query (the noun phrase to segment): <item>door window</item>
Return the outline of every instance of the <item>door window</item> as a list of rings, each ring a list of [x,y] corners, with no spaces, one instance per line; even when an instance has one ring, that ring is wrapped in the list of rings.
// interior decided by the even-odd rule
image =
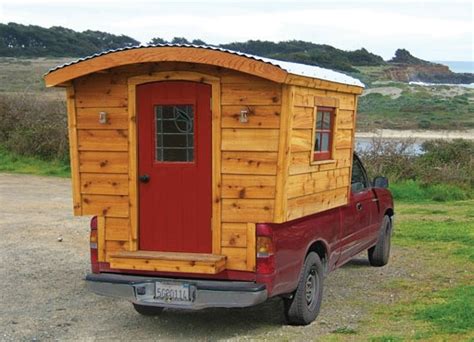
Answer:
[[[356,193],[362,191],[367,188],[368,188],[368,180],[364,170],[360,162],[357,158],[354,158],[353,161],[352,173],[351,182],[351,188],[353,193]]]
[[[159,162],[194,162],[194,110],[192,105],[181,105],[161,105],[155,106],[155,160]]]

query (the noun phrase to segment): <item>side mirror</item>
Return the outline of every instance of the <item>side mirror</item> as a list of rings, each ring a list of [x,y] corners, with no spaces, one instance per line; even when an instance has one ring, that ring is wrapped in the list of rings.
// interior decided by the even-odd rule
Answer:
[[[382,176],[378,176],[374,178],[373,183],[373,187],[376,188],[388,188],[389,185],[388,178]]]

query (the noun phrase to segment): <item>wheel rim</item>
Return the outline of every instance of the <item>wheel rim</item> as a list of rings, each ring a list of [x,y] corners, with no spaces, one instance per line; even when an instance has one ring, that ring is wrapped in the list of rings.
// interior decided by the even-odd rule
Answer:
[[[309,272],[305,282],[305,297],[307,306],[310,308],[316,305],[317,293],[319,286],[319,280],[316,273],[316,268],[312,267]]]

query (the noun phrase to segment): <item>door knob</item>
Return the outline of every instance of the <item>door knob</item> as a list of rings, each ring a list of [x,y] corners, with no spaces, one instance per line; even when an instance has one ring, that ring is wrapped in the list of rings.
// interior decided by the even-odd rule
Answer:
[[[143,183],[148,183],[150,179],[150,176],[148,174],[144,174],[140,176],[139,177],[139,181]]]
[[[357,210],[360,211],[362,210],[362,205],[359,201],[356,205]]]

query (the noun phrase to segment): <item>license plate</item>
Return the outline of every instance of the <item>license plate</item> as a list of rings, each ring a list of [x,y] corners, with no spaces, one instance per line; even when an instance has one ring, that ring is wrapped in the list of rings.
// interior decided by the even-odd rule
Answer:
[[[171,283],[155,282],[155,299],[162,302],[171,303],[181,303],[183,304],[192,302],[193,296],[190,285],[185,283]]]

